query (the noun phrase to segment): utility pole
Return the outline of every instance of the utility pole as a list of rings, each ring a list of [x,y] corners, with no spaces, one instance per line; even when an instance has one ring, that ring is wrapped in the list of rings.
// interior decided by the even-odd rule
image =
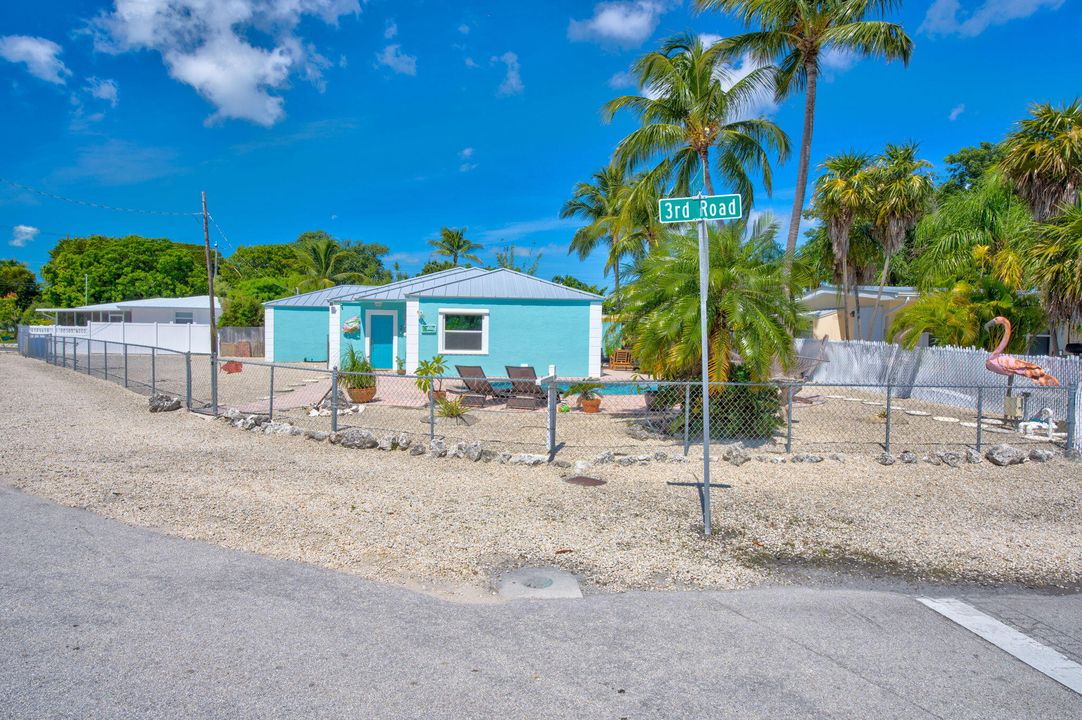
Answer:
[[[209,236],[209,218],[207,209],[206,192],[201,192],[204,237],[210,313],[209,327],[210,331],[210,349],[212,360],[216,359],[218,347],[216,329],[216,309],[214,285],[214,263]]]

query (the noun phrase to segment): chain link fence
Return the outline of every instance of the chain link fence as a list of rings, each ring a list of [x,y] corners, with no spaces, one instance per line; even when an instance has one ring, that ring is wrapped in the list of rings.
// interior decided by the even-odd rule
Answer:
[[[717,452],[737,443],[752,452],[832,453],[927,452],[976,448],[1000,442],[1067,449],[1079,447],[1079,386],[1073,383],[1058,387],[1014,387],[1009,394],[1003,385],[893,383],[889,374],[885,383],[823,382],[713,383],[705,413],[700,383],[606,378],[598,381],[564,378],[446,377],[432,378],[390,373],[343,373],[318,365],[269,363],[245,358],[217,358],[144,346],[19,332],[19,353],[122,385],[141,394],[165,393],[179,397],[190,410],[215,415],[266,416],[276,423],[326,433],[360,427],[379,437],[409,435],[411,443],[426,439],[479,444],[496,452],[528,453],[569,460],[584,459],[606,452],[634,456],[662,453],[701,457],[706,411],[710,419],[710,442]]]

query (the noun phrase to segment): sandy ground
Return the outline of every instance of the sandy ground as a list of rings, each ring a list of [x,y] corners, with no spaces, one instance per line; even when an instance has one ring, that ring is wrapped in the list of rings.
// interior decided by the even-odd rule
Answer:
[[[702,468],[694,463],[635,466],[598,465],[590,472],[608,482],[599,488],[565,483],[558,467],[529,468],[342,448],[295,437],[256,435],[189,413],[149,414],[145,399],[119,386],[4,352],[0,361],[0,481],[53,500],[163,532],[471,598],[503,570],[524,565],[557,565],[577,573],[594,589],[744,587],[772,578],[776,559],[865,565],[923,578],[1065,585],[1082,581],[1082,466],[1061,461],[1001,469],[985,463],[954,469],[923,464],[880,467],[868,454],[814,464],[714,464],[715,537],[702,538],[696,484]]]

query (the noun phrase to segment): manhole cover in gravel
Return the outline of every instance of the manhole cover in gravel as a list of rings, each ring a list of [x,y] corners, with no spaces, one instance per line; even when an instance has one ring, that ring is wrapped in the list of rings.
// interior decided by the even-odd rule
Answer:
[[[932,419],[936,421],[948,423],[955,423],[959,422],[959,418],[946,416],[933,416]]]
[[[918,410],[904,410],[907,415],[922,417],[928,417],[932,413]]]
[[[567,478],[565,478],[565,482],[576,485],[587,487],[592,487],[607,484],[603,479],[580,475]]]
[[[513,570],[500,577],[496,584],[499,594],[508,599],[561,599],[582,598],[582,592],[574,575],[562,569],[550,567],[528,567]]]

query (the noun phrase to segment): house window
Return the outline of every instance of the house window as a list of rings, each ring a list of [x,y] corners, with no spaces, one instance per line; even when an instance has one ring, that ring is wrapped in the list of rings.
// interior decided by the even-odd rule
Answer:
[[[439,352],[449,354],[488,354],[488,310],[464,310],[439,310]]]
[[[125,316],[122,312],[120,313],[109,313],[107,321],[111,323],[120,323],[125,321]]]
[[[193,311],[176,311],[174,322],[177,324],[194,324]]]

